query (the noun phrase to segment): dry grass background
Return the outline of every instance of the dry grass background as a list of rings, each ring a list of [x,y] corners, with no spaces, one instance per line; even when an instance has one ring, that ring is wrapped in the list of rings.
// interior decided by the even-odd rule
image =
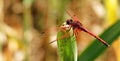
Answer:
[[[0,54],[0,61],[59,61],[59,55],[58,57],[57,46],[56,47],[55,43],[51,44],[47,44],[51,41],[54,40],[59,26],[67,19],[69,19],[68,15],[66,13],[66,9],[69,10],[76,15],[77,15],[80,20],[80,22],[82,22],[84,26],[86,26],[89,30],[98,35],[102,33],[109,25],[106,19],[106,9],[105,5],[102,0],[69,0],[71,1],[63,0],[0,0],[0,32],[1,40],[0,45],[1,49]],[[119,48],[118,45],[120,45],[118,41],[114,43],[118,46],[114,45],[110,48],[101,56],[97,59],[94,61],[119,61],[117,57],[118,55],[116,54],[120,54],[117,50],[117,49],[120,50],[120,46]],[[78,49],[79,55],[85,48],[94,38],[83,32],[81,32],[77,42],[78,46]],[[117,16],[114,17],[117,18]],[[96,11],[99,10],[98,12]]]

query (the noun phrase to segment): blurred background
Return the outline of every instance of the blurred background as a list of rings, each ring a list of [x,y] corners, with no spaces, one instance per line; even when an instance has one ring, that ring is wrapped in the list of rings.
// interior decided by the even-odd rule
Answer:
[[[50,44],[48,43],[56,39],[58,30],[62,23],[63,23],[68,19],[70,19],[70,17],[66,12],[67,10],[75,14],[79,18],[81,23],[88,29],[92,32],[98,35],[100,35],[106,29],[116,22],[119,18],[120,20],[120,0],[0,0],[0,61],[60,61],[59,58],[56,41],[55,43]],[[120,61],[120,36],[113,44],[112,42],[112,46],[106,50],[103,54],[98,57],[95,61]],[[81,32],[79,38],[79,40],[77,40],[78,50],[79,55],[92,41],[94,38],[87,34],[83,32]]]

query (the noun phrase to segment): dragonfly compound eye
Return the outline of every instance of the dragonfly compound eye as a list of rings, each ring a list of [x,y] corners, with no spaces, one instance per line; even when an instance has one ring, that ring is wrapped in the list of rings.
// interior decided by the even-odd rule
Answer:
[[[71,19],[69,20],[68,20],[65,22],[69,25],[72,24],[73,20]]]
[[[71,22],[74,22],[72,21],[74,20],[70,19]]]

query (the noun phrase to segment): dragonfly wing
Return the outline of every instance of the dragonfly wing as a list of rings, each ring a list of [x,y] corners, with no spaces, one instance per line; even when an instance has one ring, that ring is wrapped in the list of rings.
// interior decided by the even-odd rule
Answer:
[[[68,16],[69,14],[74,21],[79,21],[78,17],[74,14],[71,12],[67,10]]]

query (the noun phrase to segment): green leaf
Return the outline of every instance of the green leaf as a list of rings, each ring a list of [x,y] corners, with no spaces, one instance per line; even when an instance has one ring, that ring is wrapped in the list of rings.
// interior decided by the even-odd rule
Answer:
[[[58,45],[59,54],[60,58],[60,61],[77,61],[77,49],[75,37],[72,35],[73,36],[69,36],[62,39],[60,39],[57,41]],[[59,38],[65,35],[66,34],[68,34],[68,32],[59,31],[58,34],[58,38]]]
[[[84,50],[86,51],[84,51],[79,55],[78,60],[79,61],[94,61],[99,55],[105,51],[108,47],[107,47],[97,40],[95,40]],[[108,42],[110,44],[112,44],[115,40],[116,39],[119,37],[120,33],[120,20],[118,20],[115,24],[108,28],[100,37],[104,40]]]

